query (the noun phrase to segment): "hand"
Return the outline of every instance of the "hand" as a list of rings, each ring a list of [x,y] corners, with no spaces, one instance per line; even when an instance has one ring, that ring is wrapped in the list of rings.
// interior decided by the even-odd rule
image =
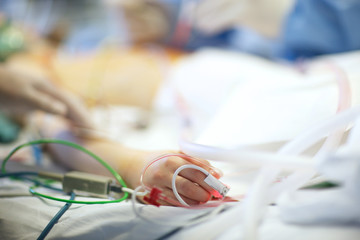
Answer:
[[[91,127],[92,123],[88,118],[88,114],[86,109],[82,102],[70,93],[58,88],[49,81],[45,79],[28,76],[22,74],[14,71],[3,66],[0,66],[0,106],[1,110],[7,113],[16,115],[23,114],[36,110],[41,110],[49,113],[61,115],[66,117],[74,123],[75,125],[85,127]]]
[[[143,183],[147,186],[152,187],[156,187],[162,190],[162,193],[172,200],[169,202],[159,201],[160,204],[165,205],[171,205],[171,202],[178,202],[173,192],[172,185],[172,180],[174,172],[180,167],[187,164],[194,164],[198,165],[206,170],[217,178],[220,178],[221,174],[218,172],[213,170],[208,162],[204,160],[198,160],[202,162],[190,162],[189,159],[185,160],[184,158],[176,156],[170,156],[153,163],[146,171],[143,177]],[[176,179],[176,187],[178,192],[185,202],[190,205],[196,205],[207,202],[211,198],[211,194],[214,190],[204,182],[206,175],[198,170],[192,169],[185,169],[180,172]]]

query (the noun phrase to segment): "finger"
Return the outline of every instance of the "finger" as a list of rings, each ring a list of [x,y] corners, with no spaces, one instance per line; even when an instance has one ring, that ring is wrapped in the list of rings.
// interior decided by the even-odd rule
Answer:
[[[93,124],[89,117],[89,115],[90,115],[85,106],[81,101],[81,100],[77,98],[73,95],[66,91],[62,89],[55,88],[55,86],[49,82],[48,82],[37,86],[38,89],[52,96],[65,104],[67,108],[67,112],[66,117],[70,120],[77,125],[82,127],[93,128]]]
[[[25,96],[26,100],[29,101],[29,107],[35,108],[33,110],[37,109],[42,110],[46,112],[52,113],[54,114],[65,115],[67,111],[66,105],[54,98],[48,95],[30,88],[26,93]]]
[[[144,176],[144,183],[148,186],[153,186],[172,188],[172,183],[173,173],[180,167],[187,164],[192,163],[204,168],[204,169],[210,173],[215,172],[209,165],[208,161],[201,159],[195,159],[191,157],[186,155],[178,154],[177,156],[173,156],[165,158],[160,161],[152,166]],[[180,171],[179,175],[176,179],[176,186],[178,193],[190,199],[194,200],[198,202],[204,202],[208,201],[210,197],[212,192],[214,191],[209,185],[204,182],[206,175],[199,170],[189,169],[185,169],[182,171]]]
[[[158,199],[155,199],[158,204],[165,206],[181,206],[181,204],[176,198],[171,188],[163,187],[162,189],[158,188],[162,191],[161,194],[163,196]],[[197,201],[195,201],[184,196],[181,196],[182,198],[187,204],[192,205],[197,205],[201,203]],[[139,196],[138,198],[141,202],[149,204],[147,201],[145,201],[143,196]],[[148,195],[147,195],[148,197],[150,196]]]
[[[207,160],[198,158],[191,157],[184,154],[184,155],[182,158],[186,160],[190,163],[197,165],[203,168],[211,174],[218,179],[223,176],[223,174],[221,170],[216,168],[212,166],[211,165]]]
[[[165,195],[167,199],[161,200],[161,202],[163,202],[169,205],[174,206],[178,206],[182,204],[177,200],[177,199],[174,194],[172,189],[170,188],[165,188],[162,190],[163,195]],[[195,205],[199,205],[201,202],[185,196],[180,193],[179,194],[184,201],[189,205],[191,206]]]
[[[181,176],[177,176],[176,179],[175,185],[178,193],[183,196],[194,201],[201,202],[206,202],[210,199],[211,195],[208,191],[203,188],[198,184],[189,180],[190,179],[185,178]]]
[[[208,184],[204,182],[204,180],[206,177],[206,175],[202,172],[198,170],[194,169],[185,169],[179,173],[179,176],[181,176],[186,179],[190,180],[190,181],[198,184],[204,189],[209,192],[212,192],[213,190]]]

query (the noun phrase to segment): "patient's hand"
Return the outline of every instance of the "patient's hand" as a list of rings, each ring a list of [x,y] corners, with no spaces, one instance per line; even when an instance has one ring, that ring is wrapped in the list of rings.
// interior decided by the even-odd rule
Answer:
[[[220,177],[220,173],[216,172],[209,167],[210,165],[206,160],[198,160],[202,163],[190,162],[180,157],[174,156],[169,157],[166,157],[152,164],[147,170],[144,175],[143,183],[147,186],[160,188],[167,197],[176,202],[178,202],[174,196],[171,184],[174,172],[183,165],[190,164],[196,164],[203,168],[218,178]],[[207,202],[211,197],[210,193],[213,189],[204,182],[205,174],[195,169],[185,169],[180,172],[176,179],[176,187],[178,192],[185,202],[186,202],[190,205],[195,205]],[[162,205],[172,205],[169,202],[159,201]]]
[[[83,137],[75,134],[74,130],[68,122],[61,118],[48,116],[46,121],[42,121],[41,125],[43,137],[56,139],[60,139],[78,143],[97,155],[111,165],[121,176],[130,188],[134,189],[141,185],[140,178],[144,167],[155,158],[166,153],[174,154],[174,152],[164,151],[158,152],[137,150],[137,149],[128,148],[117,142],[104,139]],[[203,168],[216,177],[219,178],[221,174],[209,168],[210,164],[204,160],[198,160],[202,163],[190,162],[180,157],[172,156],[160,160],[151,165],[146,171],[143,177],[143,183],[151,188],[156,187],[162,190],[164,195],[172,200],[171,202],[159,201],[161,205],[174,205],[173,202],[178,202],[173,193],[171,185],[173,174],[180,166],[188,164],[196,164]],[[211,197],[212,188],[203,181],[206,176],[202,172],[192,169],[184,169],[177,177],[176,182],[177,190],[185,202],[191,205],[201,204],[208,201]],[[104,175],[112,176],[109,172],[96,161],[87,155],[75,149],[66,146],[55,144],[50,144],[47,148],[56,161],[69,169]]]

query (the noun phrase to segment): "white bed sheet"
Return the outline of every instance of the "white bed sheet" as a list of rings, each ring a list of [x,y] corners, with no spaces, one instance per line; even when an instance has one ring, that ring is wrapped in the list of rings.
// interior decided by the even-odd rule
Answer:
[[[164,224],[164,222],[181,221],[187,222],[196,217],[210,211],[210,209],[191,210],[177,207],[160,207],[138,204],[143,214],[161,223],[151,223],[136,217],[133,212],[130,200],[125,202],[100,205],[85,205],[73,204],[49,233],[46,239],[132,239],[146,240],[153,239],[160,239],[178,227]],[[1,239],[36,239],[51,219],[65,203],[41,199],[31,196],[0,198],[0,233]],[[277,206],[270,206],[267,214],[259,230],[259,239],[268,240],[317,240],[322,239],[333,240],[337,239],[348,240],[358,239],[360,232],[360,226],[349,226],[326,225],[322,226],[310,225],[295,225],[285,224],[279,219]],[[199,224],[182,228],[163,239],[242,239],[242,215],[238,215],[236,221],[230,221],[226,215],[230,212],[226,210],[220,215]],[[7,179],[0,179],[0,193],[28,193],[27,184]],[[219,227],[220,222],[228,222],[229,229],[224,229]],[[86,198],[79,197],[78,200]]]

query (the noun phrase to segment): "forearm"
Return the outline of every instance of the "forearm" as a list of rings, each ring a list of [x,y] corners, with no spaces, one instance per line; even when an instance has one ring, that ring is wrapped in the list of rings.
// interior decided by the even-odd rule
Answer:
[[[134,149],[126,147],[119,143],[111,140],[84,138],[75,137],[72,132],[65,130],[57,133],[54,137],[58,139],[74,142],[79,144],[95,154],[109,164],[112,168],[116,170],[128,185],[130,188],[134,188],[140,185],[140,175],[146,163],[164,152],[153,152]],[[103,175],[111,176],[110,172],[89,156],[83,153],[65,146],[54,144],[56,145],[49,145],[50,152],[57,162],[69,169]]]
[[[84,147],[108,163],[112,168],[116,170],[127,184],[129,188],[133,189],[140,185],[140,179],[143,169],[157,157],[166,153],[171,154],[160,159],[148,168],[143,180],[145,185],[149,188],[156,187],[162,191],[165,196],[173,201],[168,202],[161,202],[161,204],[172,204],[177,201],[173,192],[172,180],[174,172],[180,167],[190,163],[198,165],[218,178],[221,175],[213,170],[207,161],[201,160],[194,162],[190,159],[173,151],[148,151],[138,150],[126,147],[119,143],[114,141],[97,138],[86,138],[75,135],[66,125],[55,131],[57,133],[48,135],[48,137],[58,139],[74,142]],[[93,158],[86,154],[70,147],[56,144],[51,144],[47,146],[51,156],[61,164],[69,169],[87,172],[102,175],[111,176],[108,170]],[[178,192],[188,204],[193,205],[199,204],[208,201],[211,196],[212,188],[204,182],[206,175],[198,170],[190,169],[185,169],[175,178],[178,185]],[[55,129],[51,126],[50,129]]]
[[[120,175],[128,185],[131,188],[135,188],[140,185],[140,179],[141,173],[143,169],[147,162],[158,155],[156,152],[152,152],[134,149],[126,147],[119,143],[112,141],[90,141],[85,142],[85,146],[99,156],[113,167]]]

